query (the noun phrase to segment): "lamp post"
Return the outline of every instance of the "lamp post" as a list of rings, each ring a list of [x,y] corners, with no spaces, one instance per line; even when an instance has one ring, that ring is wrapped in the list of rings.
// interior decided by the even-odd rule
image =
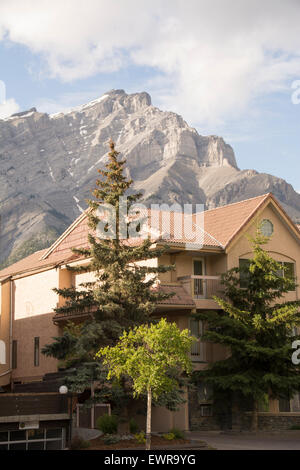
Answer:
[[[72,437],[72,393],[68,394],[68,387],[64,385],[63,385],[59,387],[59,393],[62,395],[66,395],[68,400],[69,403],[70,401],[69,416],[69,432],[68,441],[70,444]]]

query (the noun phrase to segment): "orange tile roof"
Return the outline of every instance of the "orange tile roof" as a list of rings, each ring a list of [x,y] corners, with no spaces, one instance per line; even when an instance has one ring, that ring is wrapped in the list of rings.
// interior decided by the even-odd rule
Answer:
[[[190,294],[186,291],[182,285],[176,284],[178,285],[172,284],[161,284],[156,288],[166,294],[174,293],[173,297],[159,301],[157,305],[162,305],[166,306],[166,305],[187,307],[190,308],[194,308],[195,304]]]
[[[40,267],[41,265],[45,265],[50,264],[48,260],[41,263],[41,257],[46,251],[45,249],[36,252],[21,260],[7,267],[0,271],[0,275],[1,279],[3,279],[12,275],[13,274],[20,272],[26,271],[27,269],[31,269],[35,267]]]
[[[49,260],[48,258],[42,260],[42,256],[46,253],[47,249],[42,250],[38,251],[7,267],[0,271],[0,281],[2,281],[8,277],[28,272],[50,268],[56,265],[72,261],[74,259],[78,259],[78,256],[75,257],[73,253],[67,257],[63,257]]]
[[[214,209],[205,211],[203,215],[204,219],[203,242],[204,247],[218,248],[221,250],[225,249],[231,241],[264,203],[269,199],[277,200],[269,193],[264,195],[224,206]],[[88,227],[87,210],[77,218],[65,232],[47,249],[39,251],[16,263],[0,271],[0,279],[23,272],[74,260],[78,258],[71,250],[72,247],[81,248],[88,248],[89,244],[88,239],[89,228]],[[185,237],[177,238],[174,229],[174,217],[184,218],[184,214],[171,212],[170,236],[162,236],[164,231],[163,228],[162,217],[163,211],[152,211],[148,210],[148,220],[150,220],[149,214],[158,220],[159,214],[158,232],[151,235],[151,239],[154,241],[164,240],[166,243],[179,244],[193,243],[193,233],[187,233]],[[131,245],[135,245],[142,242],[140,238],[133,238],[125,242]],[[197,222],[195,213],[192,217],[193,223]],[[189,230],[195,230],[195,226]]]
[[[204,213],[204,223],[205,231],[216,239],[222,247],[226,247],[232,239],[254,214],[259,208],[270,196],[270,193],[257,197],[209,210]]]

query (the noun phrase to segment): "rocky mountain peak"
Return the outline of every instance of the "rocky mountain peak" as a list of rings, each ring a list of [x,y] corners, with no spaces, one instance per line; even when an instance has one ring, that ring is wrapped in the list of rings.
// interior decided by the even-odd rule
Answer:
[[[67,111],[54,114],[40,113],[35,108],[22,112],[0,121],[0,193],[2,230],[0,234],[0,263],[10,255],[10,261],[49,244],[87,207],[85,202],[98,176],[97,169],[105,164],[108,151],[108,142],[110,138],[114,139],[117,148],[127,160],[127,172],[134,180],[134,188],[143,192],[145,201],[164,203],[203,203],[209,208],[251,197],[271,191],[280,199],[292,217],[300,219],[300,197],[290,185],[270,175],[261,175],[253,170],[239,170],[232,147],[219,136],[202,136],[187,124],[182,117],[172,112],[163,111],[152,105],[150,95],[145,92],[128,94],[123,90],[111,90],[95,100]]]

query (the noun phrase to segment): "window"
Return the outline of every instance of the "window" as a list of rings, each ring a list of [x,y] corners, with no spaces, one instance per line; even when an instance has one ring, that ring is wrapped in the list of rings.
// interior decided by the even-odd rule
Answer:
[[[274,229],[273,225],[271,221],[267,219],[264,219],[261,224],[261,232],[265,237],[269,237],[273,234],[274,230]]]
[[[278,275],[282,277],[294,279],[295,277],[295,268],[294,263],[290,262],[280,262],[280,264],[285,268],[283,269],[278,271]]]
[[[12,368],[15,369],[17,368],[17,340],[13,340],[12,345]]]
[[[285,268],[283,269],[282,269],[277,272],[278,276],[285,278],[289,278],[293,280],[295,279],[295,267],[294,263],[290,262],[280,262],[280,264]]]
[[[197,386],[197,395],[198,403],[201,404],[205,404],[208,402],[212,401],[213,395],[213,390],[211,385],[203,382],[199,382]]]
[[[200,415],[203,417],[208,417],[212,416],[212,406],[210,405],[201,405],[200,410]]]
[[[39,366],[39,337],[35,337],[34,340],[34,366]]]
[[[0,451],[3,450],[61,450],[65,448],[66,444],[66,428],[57,428],[53,429],[25,430],[0,432]]]
[[[195,319],[191,318],[190,321],[190,329],[191,335],[197,338],[197,341],[193,342],[192,346],[191,347],[191,357],[193,361],[204,361],[204,345],[202,341],[201,342],[201,337],[203,333],[203,322],[200,320]]]

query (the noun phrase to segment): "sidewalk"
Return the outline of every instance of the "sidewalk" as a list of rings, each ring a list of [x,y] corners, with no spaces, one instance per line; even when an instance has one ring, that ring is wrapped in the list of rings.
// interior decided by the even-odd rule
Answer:
[[[185,433],[187,439],[197,439],[205,441],[208,445],[217,450],[300,450],[300,431],[294,431],[290,431],[264,432],[262,431],[255,434],[249,432],[219,431],[197,431]]]

